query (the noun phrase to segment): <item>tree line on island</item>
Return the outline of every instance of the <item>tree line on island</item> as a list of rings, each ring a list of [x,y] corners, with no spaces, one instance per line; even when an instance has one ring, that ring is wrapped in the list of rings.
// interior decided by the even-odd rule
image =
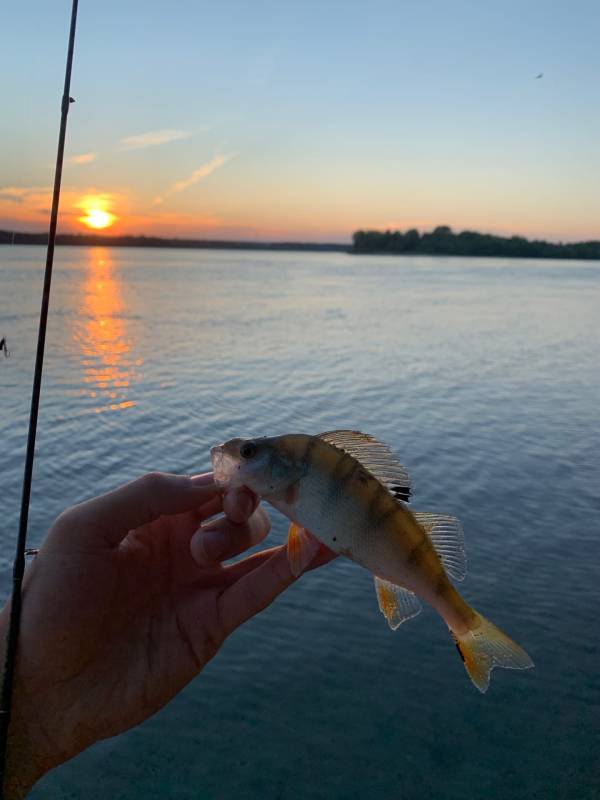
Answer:
[[[530,240],[519,236],[505,237],[466,230],[455,234],[449,226],[439,226],[430,232],[420,233],[415,228],[404,232],[396,231],[358,230],[353,235],[353,244],[294,242],[243,241],[167,238],[139,235],[73,234],[57,234],[56,245],[122,247],[259,250],[287,251],[340,252],[358,254],[406,254],[509,257],[524,258],[587,259],[600,260],[600,241],[589,241],[573,243],[553,243],[541,240]],[[0,230],[0,244],[46,245],[48,238],[48,233],[34,233]]]
[[[505,237],[466,230],[455,234],[449,226],[438,226],[431,232],[421,234],[414,228],[405,232],[397,231],[358,230],[353,235],[353,245],[352,252],[371,254],[417,254],[471,256],[494,256],[528,258],[600,259],[600,241],[589,241],[574,243],[553,243],[541,240],[529,240],[520,236]]]

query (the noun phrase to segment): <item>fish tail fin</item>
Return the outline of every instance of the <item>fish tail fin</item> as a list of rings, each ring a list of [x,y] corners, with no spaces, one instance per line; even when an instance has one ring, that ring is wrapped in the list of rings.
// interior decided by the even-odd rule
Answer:
[[[481,615],[475,612],[475,618],[471,627],[467,632],[459,634],[451,630],[451,633],[469,676],[480,692],[485,693],[489,685],[491,671],[495,667],[501,667],[513,669],[528,669],[534,666],[533,662],[527,653],[511,639],[495,626]]]

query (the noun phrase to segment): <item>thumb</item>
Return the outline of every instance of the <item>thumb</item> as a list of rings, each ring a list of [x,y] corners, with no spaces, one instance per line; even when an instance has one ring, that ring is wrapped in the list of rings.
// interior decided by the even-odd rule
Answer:
[[[208,501],[218,493],[212,473],[192,477],[156,472],[152,472],[103,495],[83,502],[68,509],[59,516],[52,528],[52,537],[59,537],[64,541],[66,536],[76,536],[78,544],[109,547],[118,545],[130,530],[151,522],[164,515],[172,515],[196,509]]]

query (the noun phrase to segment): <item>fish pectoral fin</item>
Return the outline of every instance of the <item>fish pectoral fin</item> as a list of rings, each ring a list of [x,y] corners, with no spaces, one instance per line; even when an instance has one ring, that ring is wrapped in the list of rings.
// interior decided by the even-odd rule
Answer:
[[[420,601],[414,593],[407,589],[382,579],[375,576],[374,581],[380,610],[384,615],[391,629],[396,630],[403,622],[418,615],[422,608]]]
[[[421,512],[415,512],[414,517],[429,537],[448,575],[458,581],[462,581],[466,574],[467,567],[463,529],[459,520],[449,515]]]
[[[288,560],[292,574],[297,577],[307,568],[319,550],[320,544],[307,530],[293,522],[289,526],[287,545]]]

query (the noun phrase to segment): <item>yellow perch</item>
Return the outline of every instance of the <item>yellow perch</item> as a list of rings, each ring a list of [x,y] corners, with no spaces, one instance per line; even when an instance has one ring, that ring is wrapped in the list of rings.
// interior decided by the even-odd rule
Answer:
[[[453,516],[412,512],[406,504],[410,494],[410,482],[407,472],[385,445],[368,435],[353,431],[339,430],[314,436],[299,434],[249,440],[234,439],[211,450],[215,481],[225,487],[247,486],[289,518],[288,555],[292,572],[298,576],[315,556],[319,541],[338,554],[346,556],[373,573],[380,608],[392,630],[419,613],[421,606],[418,597],[433,606],[447,624],[471,679],[481,693],[487,690],[491,671],[495,666],[516,669],[528,669],[534,665],[527,653],[475,610],[462,598],[449,579],[462,580],[467,570],[461,524]]]

